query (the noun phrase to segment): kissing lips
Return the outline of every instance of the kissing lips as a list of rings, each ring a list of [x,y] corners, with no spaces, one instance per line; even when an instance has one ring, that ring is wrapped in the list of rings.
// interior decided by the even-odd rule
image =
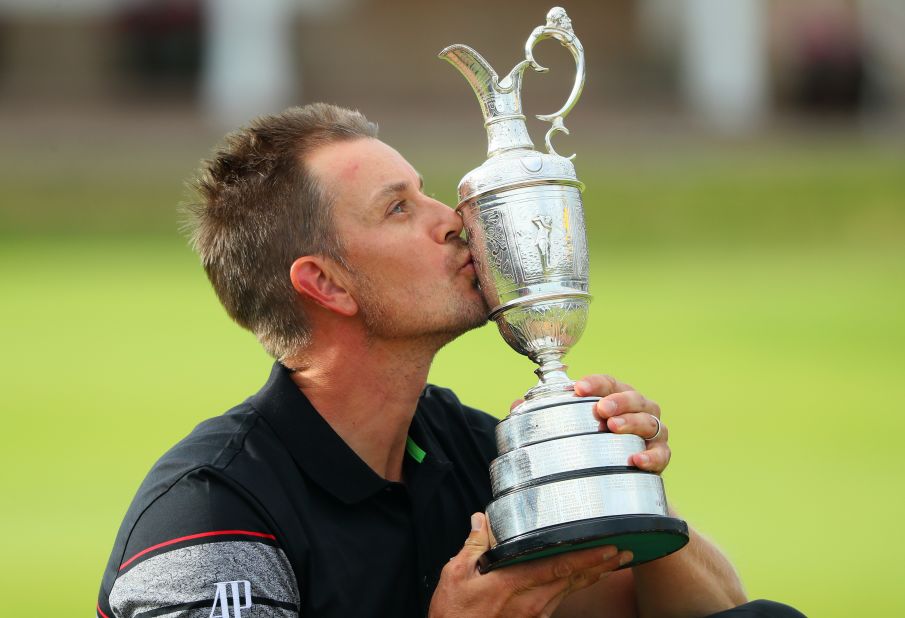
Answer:
[[[467,256],[467,258],[461,266],[460,265],[459,271],[463,271],[467,273],[472,275],[476,274],[472,257],[470,253]]]

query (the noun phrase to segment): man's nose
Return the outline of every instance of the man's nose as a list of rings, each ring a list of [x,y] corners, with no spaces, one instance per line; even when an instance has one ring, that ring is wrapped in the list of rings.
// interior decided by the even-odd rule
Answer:
[[[435,226],[435,240],[440,243],[446,243],[456,238],[460,238],[463,230],[463,219],[457,211],[441,202],[432,199],[433,205],[437,212],[437,222]]]

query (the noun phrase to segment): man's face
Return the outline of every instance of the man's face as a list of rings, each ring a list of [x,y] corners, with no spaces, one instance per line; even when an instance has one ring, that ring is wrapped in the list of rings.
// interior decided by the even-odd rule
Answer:
[[[308,167],[334,201],[333,214],[334,225],[344,249],[344,259],[353,278],[353,293],[370,334],[382,338],[436,338],[442,343],[486,322],[487,306],[477,287],[476,275],[467,246],[461,238],[462,221],[453,210],[423,193],[421,177],[399,153],[379,140],[365,138],[322,146],[307,157]]]

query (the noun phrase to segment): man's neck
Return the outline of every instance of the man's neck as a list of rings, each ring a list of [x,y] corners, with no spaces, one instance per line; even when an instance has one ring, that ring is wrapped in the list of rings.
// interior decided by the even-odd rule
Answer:
[[[287,363],[294,370],[292,378],[319,413],[364,462],[383,478],[394,481],[402,481],[402,464],[408,431],[420,396],[425,385],[432,360],[439,346],[431,343],[396,340],[375,341],[362,338],[351,341],[345,338],[341,342],[329,343],[329,337],[307,349],[303,361]]]

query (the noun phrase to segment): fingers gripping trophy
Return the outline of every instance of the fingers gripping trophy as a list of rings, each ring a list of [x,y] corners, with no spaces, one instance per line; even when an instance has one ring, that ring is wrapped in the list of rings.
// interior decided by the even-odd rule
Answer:
[[[642,437],[607,433],[592,412],[597,397],[576,397],[562,358],[584,331],[591,297],[588,291],[589,262],[581,197],[584,185],[578,181],[572,161],[557,154],[550,142],[555,132],[569,133],[563,121],[581,94],[585,76],[583,49],[563,8],[550,9],[545,25],[536,28],[525,43],[525,57],[502,79],[479,53],[464,45],[450,45],[438,55],[459,70],[477,94],[488,137],[488,160],[467,174],[458,185],[458,203],[482,290],[501,335],[512,348],[536,362],[538,383],[496,428],[497,457],[490,466],[493,499],[486,510],[495,544],[481,559],[483,571],[572,550],[608,544],[633,552],[632,566],[670,554],[688,543],[688,530],[684,521],[669,516],[661,477],[629,465],[631,455],[646,449]],[[533,58],[533,46],[547,38],[556,39],[572,53],[576,64],[576,80],[567,101],[559,111],[536,117],[552,124],[545,137],[547,153],[537,152],[527,132],[520,96],[525,70],[548,71]]]

